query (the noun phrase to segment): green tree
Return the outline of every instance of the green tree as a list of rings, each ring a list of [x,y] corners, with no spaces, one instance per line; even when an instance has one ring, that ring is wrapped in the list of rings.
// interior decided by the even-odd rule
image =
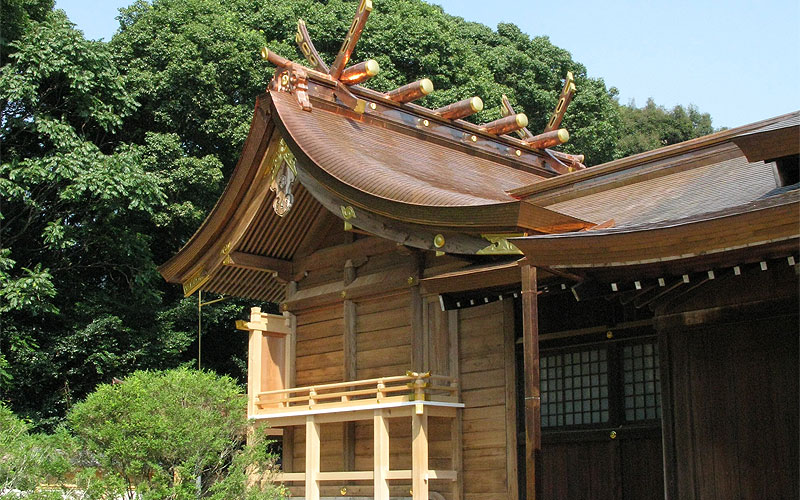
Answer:
[[[686,108],[679,105],[668,110],[662,106],[658,106],[651,97],[643,108],[637,108],[633,102],[620,107],[621,115],[621,136],[618,141],[616,156],[620,158],[666,146],[709,134],[715,131],[712,125],[712,119],[708,113],[701,113],[695,106],[690,105]]]
[[[298,62],[305,61],[294,43],[297,18],[306,19],[311,37],[327,62],[332,62],[351,21],[355,9],[352,1],[275,0],[267,4],[245,0],[236,0],[223,5],[213,0],[158,0],[152,3],[138,2],[122,13],[120,32],[110,41],[122,72],[130,79],[132,93],[141,104],[125,128],[137,142],[148,132],[176,133],[187,157],[210,155],[219,160],[226,175],[233,169],[248,129],[254,98],[265,89],[274,69],[258,58],[257,50],[262,44]],[[435,108],[476,94],[483,98],[487,109],[472,119],[485,122],[500,117],[500,97],[504,93],[529,116],[532,130],[542,130],[557,101],[567,70],[575,74],[579,91],[564,120],[574,139],[567,150],[581,150],[593,164],[612,159],[618,125],[618,109],[615,91],[606,89],[604,81],[587,77],[585,66],[572,60],[568,52],[552,45],[546,37],[529,37],[512,24],[500,24],[496,30],[446,14],[441,8],[417,0],[377,1],[354,54],[355,60],[375,59],[381,64],[382,72],[365,86],[384,91],[423,77],[432,78],[436,91],[419,103]]]
[[[143,147],[120,142],[116,135],[125,119],[136,107],[104,43],[85,40],[61,11],[49,11],[43,16],[29,16],[24,30],[9,44],[8,63],[0,68],[0,140],[4,146],[0,171],[0,316],[0,387],[4,399],[10,400],[16,410],[53,423],[65,410],[74,392],[80,397],[92,389],[100,379],[127,372],[144,362],[171,355],[154,326],[160,281],[151,252],[152,220],[166,199],[157,176],[143,168],[147,154]]]
[[[135,372],[116,385],[103,384],[83,402],[76,404],[68,414],[68,423],[80,442],[95,458],[107,478],[99,492],[136,498],[138,493],[144,499],[246,498],[254,500],[279,498],[283,496],[283,488],[268,485],[263,488],[247,486],[247,471],[258,470],[268,477],[275,464],[275,458],[267,453],[263,431],[248,424],[246,417],[246,399],[233,379],[208,372],[179,369],[165,372]],[[197,488],[197,478],[201,479],[201,488]]]

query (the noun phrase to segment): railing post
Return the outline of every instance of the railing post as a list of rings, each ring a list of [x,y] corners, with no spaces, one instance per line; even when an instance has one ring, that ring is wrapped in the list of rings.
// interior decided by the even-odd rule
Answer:
[[[428,417],[426,412],[424,403],[418,401],[415,407],[415,411],[412,415],[412,482],[413,500],[429,500],[428,483]]]
[[[376,398],[377,401],[379,404],[384,397],[384,393],[385,385],[383,379],[380,379],[377,384],[377,387]]]
[[[306,445],[305,500],[320,500],[320,486],[319,482],[320,464],[320,425],[316,423],[314,415],[308,415],[306,418]]]
[[[384,410],[376,410],[373,417],[374,425],[374,500],[389,500],[389,485],[387,478],[389,467],[389,442],[388,419]]]

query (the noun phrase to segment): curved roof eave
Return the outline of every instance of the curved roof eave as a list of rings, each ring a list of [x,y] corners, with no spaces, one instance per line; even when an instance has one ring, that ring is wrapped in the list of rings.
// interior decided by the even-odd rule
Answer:
[[[241,210],[243,201],[251,189],[258,170],[258,166],[265,154],[268,141],[263,140],[270,135],[274,127],[268,115],[269,111],[268,96],[262,95],[257,98],[249,133],[246,139],[238,162],[223,192],[207,217],[193,235],[173,257],[157,268],[168,282],[179,283],[185,280],[193,267],[213,247],[219,244],[220,238],[237,213]]]

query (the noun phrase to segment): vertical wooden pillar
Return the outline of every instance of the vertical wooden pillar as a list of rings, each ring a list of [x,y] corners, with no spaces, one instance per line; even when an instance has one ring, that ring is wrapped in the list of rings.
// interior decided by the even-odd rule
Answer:
[[[425,371],[425,346],[426,342],[425,333],[425,328],[423,322],[423,300],[418,286],[411,286],[411,317],[412,339],[412,370],[419,373]]]
[[[506,442],[507,449],[506,458],[507,490],[507,499],[512,500],[517,500],[519,496],[517,449],[517,407],[515,341],[515,320],[514,305],[512,301],[506,300],[503,305],[504,356],[505,370]]]
[[[315,420],[314,414],[306,417],[306,443],[305,488],[305,500],[320,500],[320,485],[319,481],[320,465],[320,426]]]
[[[523,329],[524,362],[525,378],[525,412],[526,446],[526,500],[536,500],[538,486],[536,479],[537,472],[540,468],[541,452],[541,410],[539,364],[538,321],[537,276],[535,267],[528,264],[525,259],[521,264],[521,282]]]
[[[248,355],[248,387],[247,391],[248,397],[248,416],[254,415],[256,411],[255,402],[257,395],[262,391],[261,387],[262,373],[262,357],[264,338],[263,331],[250,329],[249,332]],[[251,310],[250,324],[261,324],[261,309],[254,306]]]
[[[351,381],[356,380],[356,355],[357,351],[356,324],[356,304],[351,300],[343,300],[343,320],[344,324],[343,341],[344,366],[343,377],[343,381]],[[343,464],[345,472],[355,470],[355,449],[356,441],[355,432],[356,426],[355,422],[344,422],[342,438],[343,442]]]
[[[462,500],[464,495],[463,462],[463,411],[458,411],[451,424],[452,460],[452,468],[456,471],[458,475],[452,486],[452,494],[454,500]],[[458,401],[461,401],[461,389],[462,385],[460,375],[459,336],[459,314],[457,310],[446,311],[447,319],[447,325],[449,344],[449,375],[459,381],[457,396]]]
[[[429,500],[428,481],[428,416],[423,405],[418,405],[412,417],[412,482],[413,500]]]
[[[286,340],[286,374],[285,378],[287,387],[291,388],[296,386],[295,360],[296,338],[296,327],[297,325],[296,316],[288,312],[284,312],[284,316],[287,320],[289,324],[289,334]],[[294,437],[295,427],[285,427],[283,430],[282,453],[282,469],[286,472],[295,472],[294,461]]]
[[[374,415],[373,419],[374,425],[374,500],[390,500],[389,485],[387,478],[389,467],[389,442],[388,419],[384,410],[377,410]]]

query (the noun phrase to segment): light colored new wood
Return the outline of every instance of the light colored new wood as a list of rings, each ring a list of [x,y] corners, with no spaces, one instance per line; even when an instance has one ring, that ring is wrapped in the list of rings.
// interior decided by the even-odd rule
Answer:
[[[425,412],[424,407],[418,407],[412,416],[412,482],[413,500],[429,500],[427,474],[428,476],[428,416]]]
[[[526,500],[536,500],[537,494],[536,473],[537,461],[540,455],[541,446],[540,425],[539,358],[537,277],[537,269],[525,261],[521,262],[521,289],[523,313],[523,333],[525,384],[526,471]]]
[[[387,476],[390,468],[389,436],[388,419],[385,412],[383,410],[375,412],[373,420],[374,438],[373,437],[374,471],[374,496],[375,500],[389,500],[389,485]]]
[[[316,422],[314,414],[306,417],[306,456],[305,479],[305,496],[306,500],[320,500],[320,487],[319,483],[320,475],[320,424]]]
[[[482,498],[506,498],[508,494],[507,472],[508,464],[506,391],[506,354],[504,340],[507,333],[505,329],[505,301],[492,303],[458,311],[460,387],[461,398],[466,408],[460,412],[462,421],[462,451],[463,499]]]

